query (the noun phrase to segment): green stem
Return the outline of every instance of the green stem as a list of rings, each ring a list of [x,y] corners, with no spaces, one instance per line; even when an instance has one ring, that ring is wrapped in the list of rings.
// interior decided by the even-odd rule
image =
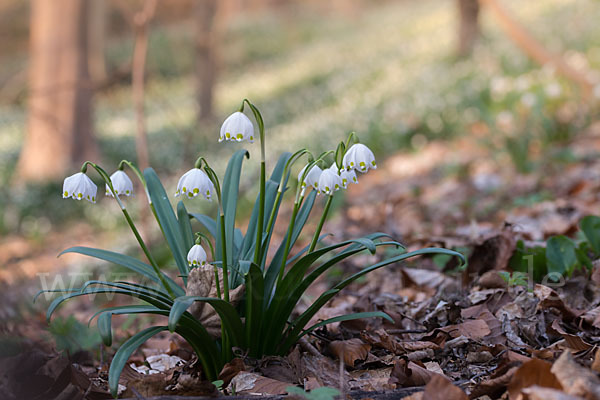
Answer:
[[[291,240],[293,233],[293,231],[295,224],[296,217],[298,213],[300,206],[299,202],[295,202],[293,211],[290,223],[287,234],[282,261],[278,275],[277,282],[277,286],[279,286],[283,278],[284,273],[287,259],[290,250]]]
[[[165,279],[156,262],[146,246],[138,231],[133,222],[128,212],[125,208],[122,208],[122,211],[139,244],[154,270],[162,285],[163,285],[172,299],[176,297],[170,286]]]
[[[255,250],[254,259],[254,263],[259,266],[261,265],[262,248],[263,226],[264,222],[265,202],[266,169],[264,157],[265,157],[264,150],[264,143],[261,139],[262,146],[261,147],[261,169],[260,176],[259,209],[259,213],[257,227],[257,233]]]
[[[317,228],[313,237],[308,253],[312,252],[315,248],[318,241],[319,236],[325,221],[330,208],[333,196],[328,194],[328,198],[326,202],[325,207]]]
[[[221,210],[220,217],[220,225],[222,256],[223,283],[224,300],[229,303],[229,288],[228,277],[227,254],[226,244],[225,223],[225,217],[223,212]]]
[[[120,206],[123,213],[134,235],[156,274],[161,283],[171,297],[172,298],[176,297],[171,287],[170,287],[153,257],[149,251],[137,229],[127,210],[114,189],[110,178],[104,169],[92,162],[86,161],[80,170],[84,173],[88,165],[92,166],[104,180],[113,194],[114,197]]]

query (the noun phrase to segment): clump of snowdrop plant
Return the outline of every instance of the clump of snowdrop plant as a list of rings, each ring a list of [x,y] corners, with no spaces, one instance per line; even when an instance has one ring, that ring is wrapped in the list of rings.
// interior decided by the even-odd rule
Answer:
[[[215,380],[224,364],[233,358],[233,348],[240,349],[250,356],[259,358],[265,355],[285,355],[301,337],[322,326],[335,322],[360,318],[392,318],[381,312],[365,312],[340,316],[306,326],[319,309],[346,286],[373,270],[419,255],[444,253],[462,258],[459,253],[441,248],[429,248],[407,252],[402,245],[383,233],[373,233],[359,238],[328,244],[322,243],[322,230],[334,196],[358,180],[356,172],[365,173],[376,165],[373,153],[352,134],[333,151],[314,156],[306,149],[281,154],[268,179],[266,175],[264,123],[259,110],[245,99],[239,110],[226,119],[221,129],[219,141],[252,142],[256,136],[261,143],[259,192],[248,224],[243,230],[236,226],[236,214],[242,165],[250,153],[241,148],[232,155],[223,178],[219,178],[204,157],[199,157],[192,169],[185,173],[178,182],[174,197],[188,198],[187,204],[180,200],[175,208],[152,167],[141,172],[130,161],[122,160],[116,173],[110,176],[97,164],[86,162],[79,173],[65,179],[63,197],[96,202],[96,186],[86,174],[90,167],[98,173],[106,185],[108,194],[116,199],[144,255],[144,260],[106,250],[84,247],[71,247],[62,253],[77,253],[114,263],[140,275],[142,282],[87,281],[82,287],[63,293],[50,304],[47,313],[48,320],[62,302],[75,297],[103,293],[119,294],[139,299],[144,303],[100,309],[91,319],[97,318],[98,328],[105,344],[112,345],[111,316],[121,314],[152,314],[166,317],[163,324],[148,327],[125,341],[117,350],[109,369],[109,382],[112,393],[116,395],[119,376],[130,355],[149,338],[165,330],[180,334],[195,350],[207,379]],[[138,231],[121,196],[133,194],[133,187],[124,170],[128,166],[142,182],[151,208],[178,269],[178,274],[162,271]],[[398,254],[366,267],[342,280],[316,298],[311,306],[300,314],[294,314],[296,305],[310,285],[330,268],[350,257],[367,251],[373,254],[383,245],[398,248]],[[189,281],[195,276],[206,276],[206,268],[214,268],[215,297],[191,295]],[[207,303],[221,319],[221,335],[211,334],[192,310],[197,303]],[[273,241],[273,229],[286,194],[292,197],[292,211],[285,236],[278,244]],[[322,197],[325,203],[309,245],[296,250],[298,238],[314,212],[314,204]],[[187,207],[195,208],[195,202],[216,199],[215,216],[188,213]],[[255,136],[253,124],[243,111],[246,104],[254,116],[259,133]],[[302,165],[297,184],[289,178],[298,163]],[[210,248],[210,258],[201,244],[203,239]],[[202,268],[202,274],[192,273],[195,268]]]

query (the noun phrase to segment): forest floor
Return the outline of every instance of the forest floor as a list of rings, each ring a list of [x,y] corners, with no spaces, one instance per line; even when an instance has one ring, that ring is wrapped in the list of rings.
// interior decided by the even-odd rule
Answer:
[[[343,322],[317,331],[285,357],[266,357],[258,361],[241,355],[225,367],[220,377],[224,382],[221,391],[204,379],[192,350],[176,336],[165,334],[149,341],[132,357],[122,376],[122,396],[140,399],[155,396],[215,396],[229,394],[285,394],[290,386],[298,386],[307,391],[324,386],[335,388],[350,396],[367,390],[385,396],[433,399],[499,398],[522,399],[600,399],[600,265],[594,262],[591,269],[577,269],[558,282],[530,278],[512,280],[515,258],[520,261],[519,244],[544,247],[548,238],[558,234],[578,238],[578,224],[583,216],[600,214],[600,129],[593,127],[563,145],[574,158],[565,164],[549,163],[528,174],[518,174],[510,164],[492,160],[490,147],[480,146],[476,130],[453,142],[431,142],[418,152],[398,154],[383,161],[377,170],[360,177],[360,184],[351,187],[327,230],[342,239],[378,230],[389,233],[411,249],[434,245],[457,249],[469,256],[465,270],[445,259],[427,258],[377,271],[343,291],[314,317],[314,322],[346,313],[379,310],[391,316],[395,324],[377,319]],[[106,382],[111,349],[106,351],[90,333],[73,328],[55,327],[55,332],[71,335],[74,341],[87,343],[76,351],[57,353],[48,332],[42,304],[24,306],[39,283],[30,277],[56,263],[55,257],[65,242],[114,243],[114,238],[96,237],[83,225],[68,230],[42,246],[22,241],[4,241],[0,253],[4,259],[0,279],[4,282],[0,305],[4,355],[14,353],[0,361],[4,371],[0,389],[6,399],[109,398]],[[343,274],[349,274],[379,259],[366,254],[342,265],[338,271],[315,283],[298,309],[308,307],[311,297],[324,291]],[[99,307],[92,302],[72,302],[61,308],[60,315],[72,315],[83,321]],[[117,342],[137,330],[130,320],[114,318]],[[503,279],[500,271],[513,271]],[[63,349],[78,349],[64,344]],[[415,388],[404,393],[400,388]]]

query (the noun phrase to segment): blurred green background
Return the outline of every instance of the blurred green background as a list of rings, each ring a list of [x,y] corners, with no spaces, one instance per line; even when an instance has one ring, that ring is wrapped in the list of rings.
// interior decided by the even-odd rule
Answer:
[[[457,56],[460,1],[438,0],[408,1],[256,1],[228,0],[217,2],[212,19],[214,27],[198,27],[198,2],[159,0],[149,22],[144,101],[150,163],[166,180],[167,191],[174,191],[178,174],[190,168],[196,155],[204,155],[221,171],[236,145],[218,145],[219,122],[238,107],[242,98],[248,97],[262,110],[267,127],[267,147],[271,162],[280,152],[308,146],[315,153],[332,147],[352,130],[374,150],[379,159],[400,151],[418,151],[430,142],[472,135],[503,156],[497,161],[524,174],[539,166],[535,161],[549,156],[569,160],[567,142],[593,122],[598,110],[600,55],[600,3],[592,0],[542,0],[536,1],[496,0],[549,52],[556,54],[592,84],[587,100],[579,85],[561,75],[553,65],[540,65],[511,39],[495,14],[482,5],[479,15],[479,34],[471,54]],[[32,58],[30,31],[35,19],[30,15],[36,1],[4,0],[0,14],[0,233],[35,239],[67,228],[69,221],[86,221],[109,230],[120,226],[119,215],[104,207],[61,200],[62,178],[24,178],[17,168],[31,116],[28,67]],[[137,30],[132,25],[132,16],[144,8],[144,1],[102,0],[102,72],[93,88],[92,127],[101,163],[110,173],[123,157],[136,162],[136,123],[131,83],[131,62]],[[196,72],[201,34],[208,34],[216,77],[211,80],[213,109],[208,117],[198,117],[197,81],[205,78]],[[65,177],[79,170],[76,156]],[[257,158],[258,144],[248,145],[253,157]],[[243,193],[251,191],[251,180],[243,182]],[[42,163],[34,167],[43,172],[47,166]],[[256,165],[248,163],[250,174]]]

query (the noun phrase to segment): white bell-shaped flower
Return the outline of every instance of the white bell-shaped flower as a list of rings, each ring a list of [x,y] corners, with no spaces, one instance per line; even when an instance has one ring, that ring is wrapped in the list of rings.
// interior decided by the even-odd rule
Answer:
[[[335,191],[339,190],[342,186],[342,180],[340,176],[330,168],[323,170],[319,178],[318,185],[319,192],[331,196]]]
[[[190,198],[196,197],[197,195],[201,194],[208,200],[210,200],[214,193],[215,189],[214,185],[205,172],[198,168],[193,168],[184,174],[179,180],[175,196],[176,197],[182,194]]]
[[[369,168],[375,169],[377,168],[373,152],[366,146],[360,143],[357,143],[350,147],[344,156],[342,163],[342,166],[347,170],[358,170],[363,173],[368,171]]]
[[[357,176],[355,171],[353,169],[349,171],[345,169],[340,170],[336,163],[333,163],[330,168],[330,170],[337,174],[341,178],[342,182],[342,186],[345,190],[347,188],[350,182],[357,184],[358,182]]]
[[[115,191],[117,195],[122,195],[129,196],[133,195],[133,183],[126,173],[121,170],[116,170],[110,177],[111,182]],[[106,183],[106,196],[114,196],[107,183]]]
[[[96,201],[97,187],[89,177],[84,172],[80,172],[66,178],[65,179],[63,185],[63,198],[68,198],[70,197],[77,200],[85,199],[93,203],[97,202]]]
[[[195,244],[189,251],[187,256],[188,264],[191,267],[204,266],[207,261],[207,255],[205,251],[201,245]]]
[[[240,141],[248,140],[251,144],[254,140],[254,128],[250,119],[243,113],[238,111],[230,115],[223,123],[220,130],[219,143],[224,140],[242,142]]]
[[[301,194],[303,196],[307,187],[311,187],[318,191],[318,186],[319,178],[323,171],[315,164],[307,174],[304,180],[301,184],[302,189]],[[298,176],[298,180],[300,183],[305,170],[308,165],[306,165],[300,172]]]

